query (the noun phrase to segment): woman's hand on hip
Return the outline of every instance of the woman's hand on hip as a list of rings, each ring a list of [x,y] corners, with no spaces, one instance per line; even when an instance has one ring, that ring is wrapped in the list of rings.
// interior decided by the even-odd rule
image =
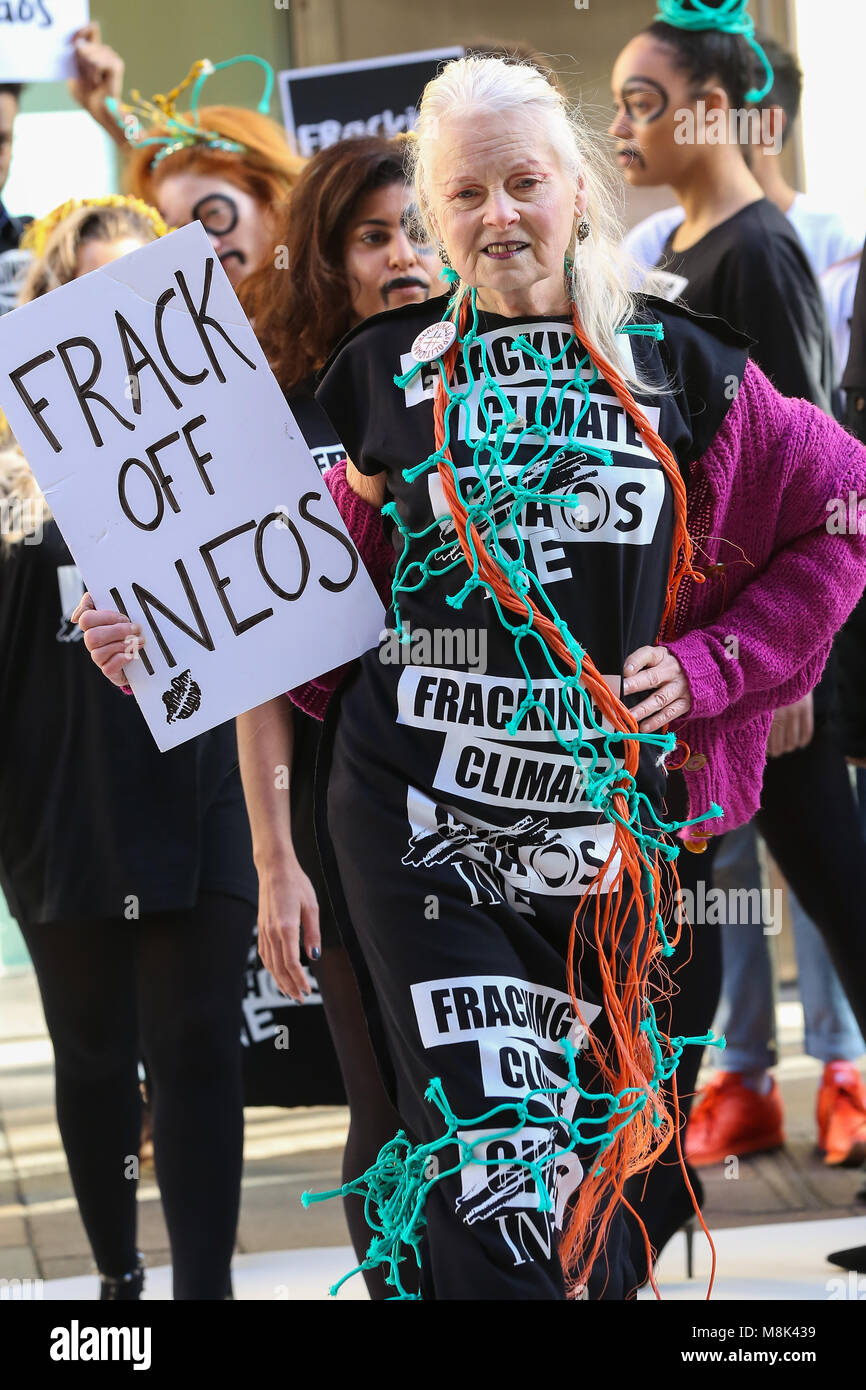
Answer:
[[[680,719],[689,713],[692,705],[691,693],[683,669],[676,657],[664,647],[643,646],[627,657],[624,668],[623,694],[628,695],[650,690],[650,695],[629,710],[642,732],[648,733],[657,731],[676,719]]]
[[[107,678],[120,688],[128,683],[123,668],[128,663],[137,659],[139,650],[146,643],[139,624],[133,624],[127,616],[115,610],[97,610],[90,594],[86,592],[71,616],[71,621],[76,622],[84,633],[84,642],[93,660]]]
[[[814,731],[813,694],[810,692],[799,701],[792,705],[774,710],[768,745],[768,757],[778,757],[810,744]]]
[[[298,862],[295,860],[286,867],[259,871],[258,950],[263,963],[281,990],[300,1003],[313,989],[300,958],[301,940],[308,959],[317,960],[321,953],[318,905],[314,888]]]

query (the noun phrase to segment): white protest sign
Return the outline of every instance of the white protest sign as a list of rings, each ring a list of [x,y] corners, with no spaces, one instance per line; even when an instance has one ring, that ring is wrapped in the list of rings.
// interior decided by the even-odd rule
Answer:
[[[196,222],[0,318],[0,401],[98,608],[119,608],[141,624],[147,641],[141,658],[126,664],[126,675],[160,749],[169,749],[374,647],[384,623],[383,607],[203,228]]]
[[[76,70],[70,41],[73,34],[89,22],[89,0],[0,0],[0,82],[35,82],[60,80],[73,76]]]

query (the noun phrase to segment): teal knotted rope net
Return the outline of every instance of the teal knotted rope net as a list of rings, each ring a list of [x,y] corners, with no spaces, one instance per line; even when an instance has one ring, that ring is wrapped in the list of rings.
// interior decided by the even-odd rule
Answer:
[[[755,37],[755,24],[748,10],[748,0],[657,0],[658,9],[654,20],[688,31],[714,31],[743,37],[752,49],[764,70],[764,86],[753,87],[744,94],[749,103],[761,102],[772,88],[774,80],[773,69],[764,51]]]
[[[441,1136],[429,1143],[413,1144],[402,1130],[381,1150],[374,1165],[360,1177],[330,1192],[301,1194],[303,1207],[350,1194],[364,1198],[366,1222],[374,1234],[364,1260],[329,1288],[334,1297],[345,1282],[366,1270],[383,1268],[385,1283],[396,1291],[390,1301],[420,1301],[420,1293],[407,1291],[400,1266],[408,1259],[421,1268],[421,1243],[426,1225],[425,1204],[434,1186],[469,1166],[500,1170],[507,1166],[528,1173],[537,1187],[539,1212],[552,1212],[556,1203],[550,1169],[580,1146],[592,1148],[600,1159],[622,1129],[649,1103],[645,1088],[628,1088],[616,1094],[587,1091],[581,1084],[576,1073],[576,1049],[567,1038],[560,1043],[566,1059],[569,1082],[561,1087],[541,1087],[530,1090],[522,1100],[503,1103],[480,1115],[461,1120],[454,1114],[438,1077],[430,1080],[424,1099],[439,1111],[445,1127]],[[651,1042],[658,1083],[672,1077],[685,1045],[724,1047],[724,1041],[708,1033],[700,1037],[670,1037],[670,1053],[666,1062],[659,1045],[652,1006],[642,1028]],[[529,1127],[535,1132],[548,1130],[549,1140],[540,1145],[541,1152],[537,1158],[482,1158],[474,1151],[481,1141],[486,1148],[516,1136]],[[571,1093],[601,1109],[599,1114],[568,1119],[553,1102]],[[461,1136],[491,1122],[495,1127],[473,1143]],[[456,1161],[442,1160],[445,1149],[457,1149]],[[564,1131],[561,1144],[555,1143],[555,1131]]]
[[[447,465],[466,512],[464,535],[472,558],[469,575],[445,602],[458,611],[477,588],[485,590],[501,626],[510,634],[526,686],[523,699],[505,728],[514,737],[534,710],[578,766],[582,796],[602,817],[632,835],[638,847],[645,901],[664,956],[672,955],[655,892],[654,864],[674,861],[681,850],[673,837],[679,830],[722,814],[718,805],[688,820],[663,822],[622,761],[623,744],[627,738],[653,749],[661,761],[676,747],[675,734],[620,731],[605,723],[581,681],[585,653],[526,561],[526,545],[518,519],[529,503],[571,510],[580,506],[580,480],[567,492],[556,487],[557,466],[577,454],[592,457],[602,469],[613,464],[611,452],[580,437],[579,430],[590,408],[590,392],[600,375],[573,331],[557,355],[548,357],[523,336],[513,338],[511,348],[525,353],[539,370],[538,399],[532,421],[518,414],[495,379],[479,322],[475,291],[470,290],[466,331],[456,330],[466,384],[460,389],[452,383],[441,359],[436,364],[446,400],[443,443],[423,461],[402,471],[407,483]],[[365,1260],[351,1274],[383,1265],[397,1298],[408,1298],[398,1267],[410,1250],[418,1261],[426,1198],[433,1185],[470,1164],[501,1166],[503,1159],[483,1160],[457,1133],[511,1113],[515,1119],[498,1137],[513,1136],[527,1125],[565,1126],[569,1140],[557,1149],[552,1142],[544,1161],[506,1160],[528,1169],[538,1186],[540,1209],[550,1211],[552,1198],[542,1170],[582,1144],[603,1154],[672,1076],[685,1044],[725,1046],[719,1038],[663,1038],[651,1002],[644,998],[641,1026],[652,1060],[652,1076],[645,1086],[590,1093],[577,1080],[574,1046],[564,1039],[569,1085],[538,1088],[470,1120],[456,1119],[439,1080],[431,1080],[425,1095],[445,1120],[445,1132],[430,1144],[413,1144],[402,1131],[381,1151],[375,1164],[356,1180],[330,1193],[303,1195],[304,1206],[339,1195],[362,1195],[373,1238]],[[462,578],[468,565],[449,509],[420,531],[408,528],[393,501],[384,508],[404,541],[391,586],[395,631],[400,642],[412,641],[401,619],[400,598],[453,574]],[[574,728],[563,730],[530,674],[527,653],[532,648],[562,685],[562,703]],[[526,609],[523,622],[511,616],[482,574],[473,529]],[[529,595],[556,626],[576,667],[571,672],[551,649],[534,621]],[[572,1091],[598,1110],[593,1117],[567,1120],[553,1103]],[[453,436],[458,435],[471,456],[471,473],[461,478],[449,453]],[[661,323],[624,325],[621,334],[662,338]],[[459,1161],[438,1172],[439,1151],[457,1143]],[[562,436],[566,401],[573,403],[580,402],[558,448],[550,436]],[[393,380],[400,389],[408,386],[424,366],[420,362]],[[459,295],[453,296],[442,319],[459,323]],[[548,1117],[534,1113],[546,1097]],[[520,464],[517,453],[526,447],[530,456]],[[582,475],[584,483],[598,474],[592,469]],[[562,384],[553,386],[556,368]]]

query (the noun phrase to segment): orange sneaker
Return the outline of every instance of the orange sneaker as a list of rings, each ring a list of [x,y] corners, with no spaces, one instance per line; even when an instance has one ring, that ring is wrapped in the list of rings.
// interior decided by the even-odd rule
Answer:
[[[866,1160],[866,1090],[856,1066],[848,1061],[837,1060],[826,1064],[817,1100],[818,1146],[823,1152],[825,1164],[832,1166],[858,1166]]]
[[[697,1167],[723,1162],[728,1156],[740,1156],[777,1149],[785,1143],[781,1097],[774,1079],[768,1094],[761,1095],[744,1084],[740,1073],[721,1071],[715,1074],[697,1097],[687,1126],[685,1138],[685,1155],[689,1162]]]

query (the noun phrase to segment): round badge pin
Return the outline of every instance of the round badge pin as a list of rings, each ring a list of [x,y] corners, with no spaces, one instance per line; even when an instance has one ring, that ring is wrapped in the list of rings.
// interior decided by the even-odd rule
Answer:
[[[453,321],[445,320],[430,325],[419,334],[414,341],[411,348],[411,354],[418,362],[429,362],[437,359],[443,355],[455,341],[457,334],[456,326]]]

